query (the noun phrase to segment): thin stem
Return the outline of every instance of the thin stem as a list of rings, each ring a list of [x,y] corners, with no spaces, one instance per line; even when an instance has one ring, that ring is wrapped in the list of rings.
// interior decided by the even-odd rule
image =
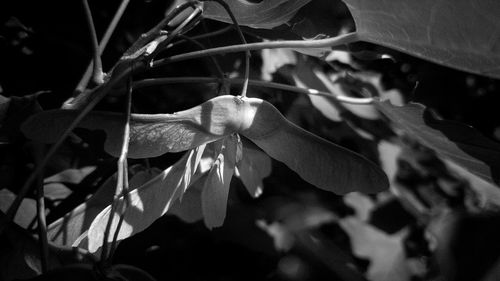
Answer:
[[[334,95],[331,93],[322,92],[314,89],[302,88],[294,86],[271,82],[265,81],[253,80],[249,79],[249,86],[254,86],[271,88],[303,94],[328,97],[329,98],[333,98],[340,102],[350,104],[369,104],[373,103],[373,98],[355,98],[346,96]],[[243,84],[245,79],[237,78],[228,78],[222,79],[211,77],[173,77],[171,78],[158,78],[141,80],[134,83],[134,89],[136,89],[159,85],[179,83],[219,83],[224,82],[234,84]]]
[[[194,36],[190,37],[190,39],[195,40],[199,40],[208,38],[223,34],[233,29],[233,26],[227,26],[223,28],[212,32],[208,32],[197,36]],[[170,44],[167,48],[171,48],[187,42],[189,41],[185,39],[182,39]]]
[[[121,18],[123,16],[124,12],[130,1],[131,0],[122,0],[122,1],[113,18],[106,30],[104,35],[99,44],[98,51],[100,57],[104,51]],[[88,65],[85,73],[79,82],[75,89],[74,93],[79,93],[85,90],[92,75],[92,69],[93,65],[92,60]]]
[[[224,77],[224,73],[220,65],[215,57],[216,56],[209,56],[209,57],[213,64],[217,72],[219,77],[222,78]],[[184,35],[180,34],[181,35],[177,35],[184,40],[186,40],[197,46],[201,49],[206,49],[205,46],[198,41],[194,39]]]
[[[44,193],[43,184],[43,176],[39,175],[36,182],[37,189],[36,196],[37,216],[39,239],[40,245],[41,261],[41,265],[42,273],[46,273],[48,269],[48,263],[49,255],[47,233],[46,219],[45,208]],[[39,162],[43,156],[44,144],[35,144],[34,151],[35,158],[37,159],[36,162]]]
[[[228,4],[222,0],[214,0],[218,3],[224,8],[230,17],[234,25],[243,44],[247,44],[247,42],[234,15],[231,10]],[[249,50],[245,50],[245,65],[244,80],[242,88],[241,95],[242,97],[246,97],[248,86],[249,77],[250,69],[249,70],[250,63],[250,59],[251,55]]]
[[[93,72],[92,76],[95,83],[99,85],[104,83],[104,76],[102,68],[102,64],[99,50],[98,41],[95,28],[92,17],[91,11],[89,6],[87,0],[81,0],[84,7],[87,22],[91,37],[93,53]]]
[[[200,6],[196,5],[192,13],[180,24],[170,33],[166,39],[159,43],[157,47],[155,49],[149,56],[152,60],[158,53],[162,51],[165,46],[169,46],[170,42],[177,36],[182,34],[185,30],[189,30],[190,29],[195,25],[197,24],[197,20],[201,17],[202,12],[202,8]]]
[[[130,117],[131,111],[132,83],[130,78],[127,84],[128,91],[127,92],[127,96],[124,128],[121,153],[117,164],[118,168],[117,183],[115,193],[115,198],[113,204],[114,205],[118,204],[120,208],[120,220],[115,231],[111,245],[109,255],[107,254],[108,237],[111,230],[112,223],[114,216],[114,210],[111,210],[104,234],[101,260],[105,262],[108,257],[112,257],[116,247],[116,242],[129,201],[129,193],[127,158],[129,146],[130,134]],[[120,193],[125,198],[125,202],[121,203],[117,200],[120,198]]]
[[[176,62],[203,57],[205,56],[229,53],[255,50],[285,48],[329,48],[341,45],[343,45],[355,42],[359,40],[357,33],[353,32],[331,38],[315,40],[292,40],[280,41],[262,42],[227,46],[203,50],[204,51],[196,51],[177,55],[162,59],[157,60],[152,63],[153,68]]]

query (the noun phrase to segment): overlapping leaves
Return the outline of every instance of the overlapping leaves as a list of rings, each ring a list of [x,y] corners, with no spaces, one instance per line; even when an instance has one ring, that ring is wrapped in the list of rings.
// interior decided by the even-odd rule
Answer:
[[[238,134],[245,136],[271,157],[284,163],[304,179],[320,188],[340,194],[356,190],[372,193],[388,188],[387,178],[380,168],[359,155],[342,148],[303,130],[286,120],[274,106],[260,99],[229,96],[221,96],[208,101],[197,107],[173,114],[147,115],[133,115],[131,125],[130,155],[137,158],[142,158],[154,156],[171,151],[191,150],[177,163],[166,170],[161,174],[129,194],[129,206],[123,217],[124,223],[118,234],[118,241],[145,229],[155,220],[166,213],[190,186],[203,176],[197,172],[206,144],[210,144],[213,162],[204,182],[201,192],[201,207],[206,224],[209,228],[221,226],[225,217],[230,181],[237,167],[240,177],[252,196],[257,196],[262,191],[262,178],[269,174],[269,163],[258,153],[252,153],[252,148],[243,149]],[[56,140],[64,128],[61,124],[66,124],[72,120],[77,112],[69,110],[58,110],[44,112],[34,116],[24,124],[23,129],[26,135],[38,140],[48,142]],[[88,116],[80,125],[85,128],[102,129],[107,133],[106,149],[115,156],[120,145],[119,131],[117,127],[123,126],[123,117],[117,114],[99,112]],[[110,216],[114,216],[111,234],[118,227],[119,213],[111,214],[111,207],[107,206],[93,221],[88,232],[88,246],[91,251],[97,251],[103,240],[104,229]],[[85,243],[85,237],[80,237],[77,243]],[[123,204],[126,199],[120,198],[117,204]]]

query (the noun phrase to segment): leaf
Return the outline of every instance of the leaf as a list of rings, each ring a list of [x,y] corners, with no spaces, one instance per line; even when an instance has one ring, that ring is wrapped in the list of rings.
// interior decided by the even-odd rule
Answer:
[[[28,228],[28,227],[35,218],[36,216],[36,200],[29,198],[24,198],[15,216],[14,221],[16,224],[24,228]],[[9,189],[0,189],[0,211],[6,212],[16,197],[16,194],[12,193]]]
[[[42,273],[42,267],[41,262],[39,241],[26,230],[8,221],[4,214],[0,211],[0,223],[3,227],[0,236],[0,267],[0,280],[23,280],[29,278],[33,278]],[[56,246],[49,243],[48,248],[48,253],[47,268],[51,270],[67,264],[89,262],[89,258],[84,252],[77,249],[61,247]]]
[[[357,34],[360,40],[378,44],[450,67],[478,74],[496,78],[500,78],[500,2],[493,0],[478,1],[460,0],[443,0],[439,1],[429,0],[424,1],[402,0],[395,1],[375,0],[343,0],[347,5],[355,21]]]
[[[116,173],[115,175],[107,179],[92,197],[61,218],[49,225],[47,234],[49,239],[50,240],[59,245],[64,245],[71,246],[81,234],[88,230],[93,221],[100,212],[112,202],[116,185]],[[139,172],[132,177],[129,182],[129,186],[131,189],[135,189],[158,174],[159,172],[155,170],[141,171]]]
[[[245,141],[243,147],[243,157],[241,161],[237,163],[237,168],[239,173],[239,177],[243,183],[250,195],[255,198],[261,195],[263,191],[263,179],[271,174],[272,168],[272,162],[270,157],[252,143],[248,141]]]
[[[186,167],[190,166],[193,156],[199,154],[195,149],[184,155],[180,160],[146,183],[129,193],[130,203],[124,214],[124,220],[117,237],[117,241],[127,238],[145,229],[157,219],[166,213],[172,205],[181,195],[191,183],[197,180],[201,176],[195,173],[197,169],[191,169],[191,176],[186,176]],[[104,232],[111,212],[111,206],[108,206],[100,212],[90,226],[88,233],[88,248],[91,253],[95,252],[101,247],[104,236]],[[115,233],[119,220],[119,214],[115,212],[113,215],[113,221],[110,233]],[[123,204],[124,198],[120,197],[117,204]],[[113,234],[109,236],[108,241],[112,241]]]
[[[240,121],[230,117],[239,117],[234,104],[234,97],[227,98],[216,98],[190,109],[172,114],[156,114],[152,115],[142,114],[132,114],[130,124],[131,128],[128,158],[142,158],[155,157],[168,152],[178,152],[188,150],[218,139],[235,132],[234,124]],[[33,116],[22,125],[22,132],[28,137],[44,143],[54,143],[79,113],[75,110],[51,110],[42,112]],[[94,130],[98,129],[106,131],[107,136],[104,149],[113,156],[119,156],[124,123],[122,115],[116,113],[102,112],[94,112],[86,116],[79,125],[80,127]]]
[[[452,161],[483,179],[494,183],[499,184],[500,158],[500,144],[497,143],[487,138],[473,128],[464,124],[457,122],[437,119],[430,110],[426,109],[422,104],[414,103],[410,103],[401,107],[391,105],[389,102],[376,102],[377,107],[392,121],[399,126],[407,133],[426,146],[434,149],[439,156]]]
[[[182,199],[175,201],[170,209],[167,214],[175,215],[183,221],[187,223],[193,223],[203,219],[203,216],[201,204],[201,195],[205,180],[207,176],[204,176],[198,180],[191,185],[187,191],[183,194]]]
[[[288,49],[263,49],[261,52],[262,59],[261,74],[261,79],[267,81],[271,81],[275,72],[280,68],[286,65],[295,65],[297,61],[296,55],[292,50]]]
[[[219,153],[207,176],[204,187],[201,194],[202,209],[205,225],[210,229],[222,226],[223,223],[226,216],[227,203],[231,179],[234,173],[236,162],[237,139],[236,135],[231,135],[220,141],[220,148]]]
[[[271,157],[285,164],[305,180],[319,188],[339,194],[343,194],[354,191],[370,193],[378,192],[388,187],[388,181],[386,176],[380,168],[362,156],[338,146],[304,130],[285,119],[277,109],[267,102],[262,102],[255,113],[255,117],[250,128],[240,133],[251,140]]]
[[[256,98],[245,98],[226,95],[214,98],[196,107],[173,114],[141,115],[137,114],[131,115],[131,139],[129,153],[130,158],[154,157],[167,152],[176,152],[190,149],[220,139],[233,133],[239,133],[252,141],[272,157],[284,163],[307,181],[320,188],[340,194],[352,191],[375,192],[385,189],[388,185],[387,178],[380,168],[363,157],[318,137],[292,124],[270,103]],[[29,119],[23,126],[23,132],[29,137],[44,142],[54,142],[77,112],[69,110],[45,111]],[[105,145],[106,150],[114,155],[118,155],[121,145],[120,115],[100,112],[90,114],[79,126],[86,128],[106,130],[107,137]]]
[[[88,167],[84,167],[77,169],[67,169],[44,179],[44,184],[53,183],[55,182],[60,183],[66,183],[77,184],[81,182],[85,177],[95,170],[96,166],[86,166]]]
[[[225,1],[231,10],[240,25],[256,28],[262,28],[269,29],[287,23],[297,12],[301,7],[307,4],[311,0],[265,0],[259,3],[253,3],[247,0],[240,0],[236,1]],[[229,23],[233,22],[223,7],[219,4],[213,1],[204,2],[204,9],[203,16],[210,19]]]
[[[408,230],[404,229],[393,235],[388,235],[372,226],[356,218],[349,217],[340,221],[340,225],[350,236],[354,254],[360,257],[365,257],[370,259],[370,266],[367,273],[368,280],[379,281],[389,281],[408,280],[409,271],[404,262],[404,251],[402,241]]]

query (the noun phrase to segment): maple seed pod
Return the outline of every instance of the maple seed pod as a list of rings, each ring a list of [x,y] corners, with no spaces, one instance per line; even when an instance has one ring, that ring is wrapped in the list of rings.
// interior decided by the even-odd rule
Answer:
[[[233,133],[238,133],[248,138],[273,158],[284,163],[308,182],[320,188],[340,194],[355,191],[374,193],[387,188],[389,184],[386,175],[378,166],[361,156],[310,133],[289,122],[272,104],[257,98],[249,98],[224,95],[209,100],[198,106],[172,114],[132,114],[128,158],[142,158],[155,157],[168,152],[181,152],[220,139]],[[55,142],[76,116],[78,112],[69,110],[45,111],[33,116],[23,124],[22,130],[30,138],[47,143]],[[89,115],[80,122],[79,127],[104,130],[107,135],[105,150],[116,157],[120,154],[123,129],[123,117],[118,113],[96,112]]]

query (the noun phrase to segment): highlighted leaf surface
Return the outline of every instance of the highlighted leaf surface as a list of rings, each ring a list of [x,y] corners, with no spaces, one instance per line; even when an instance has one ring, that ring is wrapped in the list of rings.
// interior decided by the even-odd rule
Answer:
[[[272,157],[284,163],[307,181],[320,188],[340,194],[353,191],[378,192],[388,187],[387,177],[379,167],[361,156],[316,136],[292,124],[271,103],[255,98],[244,98],[232,96],[219,96],[193,108],[173,114],[139,115],[135,114],[131,116],[131,139],[129,153],[130,158],[144,158],[157,156],[167,152],[176,152],[191,149],[206,143],[220,139],[233,133],[239,133],[252,141]],[[23,125],[23,131],[28,137],[45,142],[54,142],[65,128],[64,124],[69,124],[76,114],[74,111],[56,110],[35,115]],[[121,146],[122,116],[115,114],[98,112],[91,114],[80,123],[80,127],[104,130],[107,135],[105,149],[113,155],[117,156]]]
[[[431,0],[420,1],[408,0],[343,0],[347,5],[355,21],[356,31],[359,35],[360,40],[377,44],[398,50],[440,64],[462,70],[497,78],[500,78],[500,2],[496,0],[473,1],[467,0],[443,0],[439,1]]]
[[[130,204],[125,212],[123,224],[120,229],[117,240],[118,241],[122,240],[144,230],[157,219],[166,213],[189,185],[200,177],[200,174],[196,174],[196,169],[186,169],[186,167],[191,167],[199,163],[192,163],[193,157],[196,158],[198,150],[193,150],[184,155],[180,160],[157,176],[138,188],[129,193]],[[104,232],[111,212],[111,206],[107,206],[95,219],[90,226],[88,233],[88,248],[90,252],[95,252],[101,247],[104,236]],[[119,217],[119,213],[114,213],[113,223],[111,227],[111,233],[115,233],[118,225]],[[119,200],[121,204],[125,201],[122,196]],[[112,242],[112,235],[107,239]]]
[[[207,176],[201,195],[202,210],[205,224],[209,229],[222,226],[223,223],[226,216],[227,203],[231,179],[234,173],[236,162],[237,138],[233,135],[227,137],[220,141],[219,149],[219,153],[212,167]]]
[[[253,3],[247,0],[238,0],[236,1],[225,1],[228,5],[240,25],[248,26],[254,28],[264,28],[268,29],[287,23],[298,11],[301,7],[307,4],[311,0],[265,0],[259,3]],[[219,4],[215,2],[205,2],[205,8],[203,16],[211,19],[229,23],[233,22],[224,8]]]
[[[387,102],[377,102],[377,107],[390,119],[398,125],[407,133],[425,145],[433,149],[441,156],[452,161],[476,175],[487,181],[498,184],[500,183],[500,144],[487,138],[470,126],[456,122],[438,119],[428,110],[422,104],[414,103],[410,103],[402,107],[394,106]]]

